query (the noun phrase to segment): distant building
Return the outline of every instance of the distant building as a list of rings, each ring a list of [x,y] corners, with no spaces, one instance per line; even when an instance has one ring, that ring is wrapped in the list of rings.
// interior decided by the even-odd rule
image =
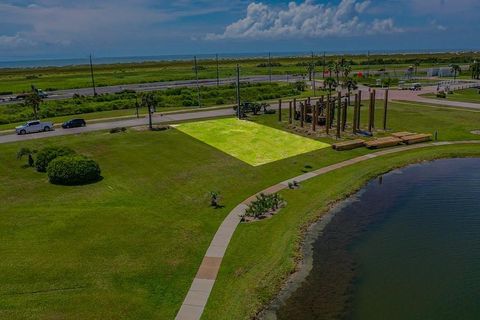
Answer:
[[[450,67],[444,67],[440,68],[431,68],[427,70],[427,76],[430,77],[435,77],[433,76],[440,77],[453,77],[454,75],[454,74]]]

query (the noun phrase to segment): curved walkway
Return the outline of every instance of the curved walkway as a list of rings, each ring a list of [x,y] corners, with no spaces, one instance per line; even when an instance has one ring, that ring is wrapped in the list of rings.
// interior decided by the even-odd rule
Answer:
[[[240,221],[240,214],[242,214],[250,202],[254,200],[257,194],[262,193],[273,193],[288,188],[288,183],[293,181],[302,182],[329,172],[377,157],[386,155],[420,148],[458,144],[480,144],[480,140],[477,141],[432,142],[405,146],[388,149],[357,157],[309,172],[287,180],[263,190],[247,199],[238,205],[229,213],[220,226],[215,235],[206,253],[175,320],[196,320],[200,319],[214,285],[223,258],[230,241]]]

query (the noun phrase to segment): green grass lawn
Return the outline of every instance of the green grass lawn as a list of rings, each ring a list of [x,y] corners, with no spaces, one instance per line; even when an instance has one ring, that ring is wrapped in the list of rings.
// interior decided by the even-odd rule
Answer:
[[[327,212],[332,203],[353,193],[369,180],[393,168],[420,161],[446,157],[480,156],[480,145],[466,145],[422,149],[375,159],[323,175],[302,183],[298,190],[285,190],[281,192],[288,205],[272,219],[268,219],[257,223],[241,224],[236,231],[224,258],[220,272],[202,318],[206,320],[250,319],[260,310],[263,305],[268,304],[294,269],[296,262],[300,257],[298,253],[303,231],[313,222]]]
[[[193,137],[253,166],[257,166],[295,156],[301,154],[329,147],[330,145],[325,143],[303,137],[253,122],[231,118],[186,123],[178,125],[177,129]]]
[[[212,237],[223,219],[236,205],[251,195],[269,186],[302,173],[370,152],[364,148],[340,153],[326,147],[258,166],[252,166],[176,129],[159,132],[129,130],[125,133],[113,134],[99,132],[0,145],[0,198],[2,202],[0,213],[0,319],[172,319],[180,306]],[[316,185],[303,184],[298,193],[284,192],[289,206],[275,218],[253,225],[241,226],[235,234],[205,315],[207,319],[242,319],[252,314],[261,303],[269,299],[293,265],[293,257],[299,237],[299,227],[317,216],[325,203],[340,196],[370,176],[368,169],[351,171],[352,175],[333,173]],[[19,147],[39,148],[49,145],[68,146],[97,160],[102,168],[103,180],[95,184],[73,187],[65,187],[49,184],[45,175],[23,167],[24,161],[15,160]],[[480,123],[480,113],[414,105],[392,104],[390,128],[396,131],[407,130],[421,132],[439,130],[441,140],[459,140],[480,138],[469,131]],[[286,123],[278,124],[277,115],[250,117],[256,123],[283,130]],[[209,207],[209,191],[219,191],[224,208],[214,209]],[[397,161],[383,162],[379,159],[370,165],[375,170],[383,170]],[[466,145],[463,150],[445,148],[449,155],[468,151]],[[331,139],[321,138],[321,142],[332,143]]]
[[[454,91],[452,94],[448,94],[446,99],[436,97],[436,94],[433,93],[427,94],[422,95],[422,96],[435,99],[442,100],[447,100],[465,102],[476,103],[480,103],[480,89],[474,88],[471,88],[467,89]]]

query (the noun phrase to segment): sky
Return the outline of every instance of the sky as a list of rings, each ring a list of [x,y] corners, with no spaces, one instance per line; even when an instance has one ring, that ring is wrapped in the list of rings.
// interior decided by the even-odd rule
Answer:
[[[480,0],[307,0],[303,1],[187,0],[63,0],[0,0],[0,60],[15,60],[53,58],[71,58],[84,57],[91,53],[98,57],[147,56],[178,54],[193,54],[259,52],[318,52],[382,50],[448,50],[479,49],[479,25]]]

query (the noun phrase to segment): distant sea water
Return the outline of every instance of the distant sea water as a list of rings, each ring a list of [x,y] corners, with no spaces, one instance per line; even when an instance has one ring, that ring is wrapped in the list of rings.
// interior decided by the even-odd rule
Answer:
[[[0,64],[0,68],[27,68],[50,67],[58,67],[80,65],[85,65],[89,63],[89,56],[77,58],[42,59],[22,60],[13,58],[5,59],[1,59]],[[93,57],[93,64],[99,64],[135,63],[159,61],[180,61],[193,60],[194,54],[176,54],[174,55],[138,56],[114,57]],[[219,53],[219,59],[231,59],[258,58],[262,57],[268,59],[268,52],[257,52],[255,53]],[[411,50],[381,51],[370,50],[371,53],[399,54],[406,53],[435,53],[448,52],[473,51],[468,49],[462,50],[448,50]],[[312,52],[272,52],[271,57],[287,57],[310,56]],[[366,51],[332,51],[326,53],[326,55],[349,54],[366,54]],[[215,59],[216,54],[199,54],[195,56],[200,60]],[[317,51],[313,53],[318,56],[324,53]]]

